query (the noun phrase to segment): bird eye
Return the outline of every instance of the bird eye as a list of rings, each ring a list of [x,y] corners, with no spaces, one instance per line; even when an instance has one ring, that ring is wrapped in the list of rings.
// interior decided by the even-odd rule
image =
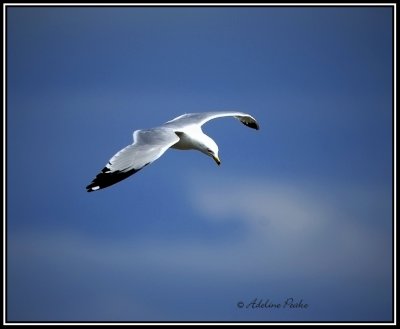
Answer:
[[[212,154],[214,152],[210,149],[207,149],[207,152]]]

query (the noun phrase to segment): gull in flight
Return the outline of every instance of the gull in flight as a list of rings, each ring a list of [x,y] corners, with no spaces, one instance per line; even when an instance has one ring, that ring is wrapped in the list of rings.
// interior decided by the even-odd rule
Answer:
[[[256,120],[252,116],[241,112],[227,111],[225,112],[212,112],[184,114],[176,118],[169,121],[158,127],[142,130],[137,130],[133,132],[134,143],[124,148],[115,154],[101,171],[86,188],[88,193],[94,191],[108,187],[134,174],[146,166],[159,158],[167,149],[171,148],[183,150],[188,150],[192,149],[197,150],[213,158],[219,166],[221,162],[218,156],[218,147],[214,140],[202,132],[201,126],[205,123],[213,119],[223,117],[236,117],[240,122],[249,127],[258,130],[259,126]]]

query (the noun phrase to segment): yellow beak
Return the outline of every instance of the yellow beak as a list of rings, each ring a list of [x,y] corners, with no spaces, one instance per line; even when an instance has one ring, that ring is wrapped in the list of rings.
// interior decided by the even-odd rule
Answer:
[[[221,163],[220,158],[219,160],[218,156],[213,155],[212,157],[217,164],[218,165],[222,164]]]

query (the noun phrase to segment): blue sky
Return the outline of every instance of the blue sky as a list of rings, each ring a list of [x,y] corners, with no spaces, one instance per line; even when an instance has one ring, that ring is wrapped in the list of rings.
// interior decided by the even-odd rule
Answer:
[[[7,7],[7,316],[9,321],[390,321],[392,313],[392,10],[388,7],[309,7],[139,8]],[[229,118],[212,121],[202,128],[219,144],[221,167],[199,152],[167,151],[160,159],[133,176],[109,188],[90,194],[84,188],[120,148],[131,143],[133,130],[156,126],[183,113],[233,109],[249,113],[259,120],[260,131],[252,130]],[[253,309],[250,304],[255,299],[278,304],[289,298],[309,304],[308,309]]]

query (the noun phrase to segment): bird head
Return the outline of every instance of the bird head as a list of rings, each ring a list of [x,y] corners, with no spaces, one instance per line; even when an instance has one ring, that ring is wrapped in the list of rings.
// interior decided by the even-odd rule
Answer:
[[[221,163],[221,162],[218,155],[219,150],[218,149],[218,145],[215,143],[216,142],[206,135],[203,135],[206,137],[202,146],[201,151],[205,154],[213,158],[213,159],[219,166]]]

